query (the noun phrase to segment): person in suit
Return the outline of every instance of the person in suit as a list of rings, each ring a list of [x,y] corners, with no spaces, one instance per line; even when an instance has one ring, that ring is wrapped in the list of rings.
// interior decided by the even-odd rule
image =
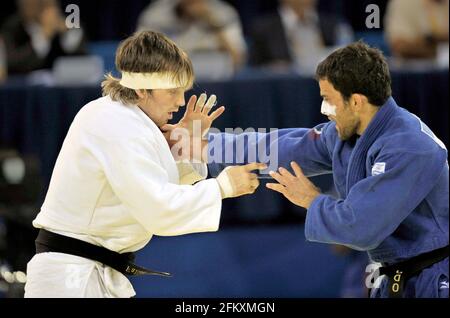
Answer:
[[[279,0],[279,7],[276,12],[256,19],[251,28],[250,35],[251,44],[250,49],[249,64],[253,66],[266,66],[278,70],[286,70],[295,65],[303,70],[314,69],[318,62],[318,57],[324,56],[324,52],[327,47],[332,47],[352,40],[352,32],[350,27],[342,21],[336,15],[321,13],[316,10],[316,0]],[[348,41],[343,36],[350,34]],[[349,30],[345,33],[341,31]]]
[[[17,0],[18,12],[9,18],[2,27],[1,34],[3,36],[7,59],[7,64],[8,74],[26,74],[36,70],[51,68],[54,62],[58,57],[68,55],[76,55],[85,53],[84,44],[84,35],[82,29],[68,29],[58,4],[57,0]]]
[[[138,20],[138,30],[156,30],[165,34],[174,41],[191,56],[200,52],[207,52],[211,54],[221,52],[231,59],[234,70],[238,70],[245,63],[246,50],[246,46],[240,19],[236,10],[229,4],[221,0],[159,0],[151,3],[141,14]]]

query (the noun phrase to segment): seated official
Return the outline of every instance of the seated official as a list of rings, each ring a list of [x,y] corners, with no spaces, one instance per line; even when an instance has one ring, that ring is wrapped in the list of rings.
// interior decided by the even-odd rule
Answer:
[[[16,74],[26,74],[36,70],[51,68],[55,60],[60,56],[84,54],[84,35],[82,29],[68,29],[65,23],[65,19],[60,10],[57,0],[18,0],[17,3],[19,11],[18,14],[11,16],[2,27],[1,33],[3,37],[7,59],[7,67],[9,75]]]

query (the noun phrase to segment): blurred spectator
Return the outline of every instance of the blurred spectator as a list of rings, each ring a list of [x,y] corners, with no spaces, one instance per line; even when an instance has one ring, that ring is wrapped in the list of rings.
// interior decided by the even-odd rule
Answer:
[[[205,53],[225,52],[228,57],[231,58],[232,64],[236,70],[244,63],[246,47],[241,24],[239,17],[235,9],[225,2],[218,0],[158,0],[148,6],[141,15],[138,21],[138,30],[152,30],[159,31],[166,34],[188,53],[194,62],[195,54],[201,52]]]
[[[5,23],[2,28],[1,33],[4,39],[7,57],[8,74],[24,74],[35,70],[51,68],[54,61],[61,56],[76,54],[80,54],[84,52],[84,35],[82,29],[68,29],[65,24],[65,19],[60,9],[57,0],[17,0],[18,13],[10,17]]]
[[[326,47],[348,44],[353,41],[353,33],[350,26],[342,21],[339,17],[330,13],[321,13],[317,11],[317,0],[279,0],[279,6],[278,11],[270,15],[261,17],[255,21],[251,31],[252,43],[250,57],[250,64],[256,66],[267,66],[276,70],[284,70],[295,66],[302,72],[313,72],[321,57],[327,55]]]
[[[6,54],[4,44],[2,39],[0,35],[0,83],[6,79],[7,75],[7,69]]]
[[[386,37],[389,43],[394,56],[404,58],[437,58],[439,44],[446,43],[448,48],[449,34],[449,0],[391,0],[388,5],[385,20]]]

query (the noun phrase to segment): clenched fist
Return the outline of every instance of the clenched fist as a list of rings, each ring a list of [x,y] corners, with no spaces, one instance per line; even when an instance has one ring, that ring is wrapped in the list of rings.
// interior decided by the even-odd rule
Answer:
[[[262,163],[251,163],[246,165],[240,166],[234,166],[228,167],[222,171],[217,178],[217,182],[218,182],[220,186],[223,199],[228,198],[236,197],[248,194],[251,194],[255,192],[259,185],[259,181],[256,174],[251,171],[258,170],[262,170],[267,169],[267,165]]]

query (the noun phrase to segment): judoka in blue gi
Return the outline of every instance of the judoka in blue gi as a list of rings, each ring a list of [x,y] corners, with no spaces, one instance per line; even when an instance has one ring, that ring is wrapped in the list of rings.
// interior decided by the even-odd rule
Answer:
[[[218,144],[227,145],[244,142],[246,150],[264,142],[269,148],[277,142],[279,170],[270,172],[275,182],[267,183],[267,188],[279,192],[293,203],[307,209],[305,236],[310,241],[343,245],[359,251],[367,251],[371,260],[383,264],[380,274],[385,274],[379,287],[371,290],[371,297],[448,297],[449,187],[449,170],[446,147],[418,117],[397,105],[391,94],[391,80],[387,63],[381,52],[361,42],[357,42],[334,52],[319,65],[316,73],[323,99],[322,111],[330,121],[313,128],[281,129],[267,134],[257,133],[209,135],[209,152],[213,153]],[[306,178],[332,172],[339,198],[325,195]],[[247,158],[237,153],[236,157]],[[210,167],[219,165],[211,162]]]

